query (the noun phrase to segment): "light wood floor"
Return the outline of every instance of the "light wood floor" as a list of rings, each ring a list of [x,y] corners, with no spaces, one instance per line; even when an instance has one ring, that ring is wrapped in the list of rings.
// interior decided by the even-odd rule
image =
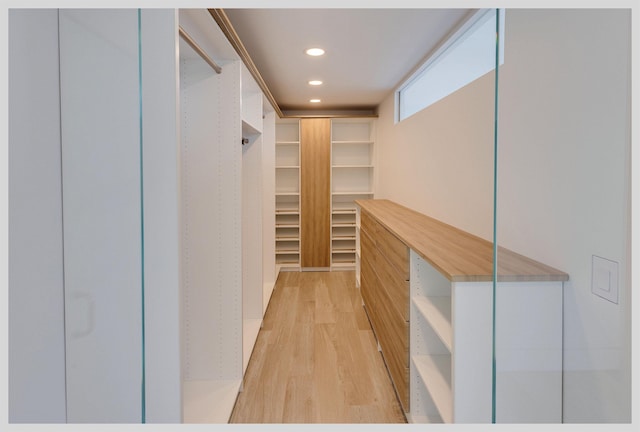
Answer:
[[[244,390],[239,394],[230,422],[235,423],[406,423],[363,308],[359,292],[355,285],[353,271],[333,272],[282,272],[279,277],[245,375]]]

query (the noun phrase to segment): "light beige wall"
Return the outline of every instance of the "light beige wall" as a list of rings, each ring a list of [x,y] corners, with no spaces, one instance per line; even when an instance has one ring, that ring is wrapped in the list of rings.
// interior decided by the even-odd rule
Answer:
[[[489,73],[444,99],[398,124],[394,124],[394,95],[390,95],[379,108],[377,147],[377,198],[387,198],[490,240],[493,232],[493,162],[494,74]]]
[[[571,279],[565,285],[564,316],[564,422],[630,422],[631,369],[630,365],[631,291],[629,269],[630,107],[630,14],[626,10],[595,10],[508,10],[506,20],[506,62],[500,73],[498,236],[502,245],[566,271]],[[591,293],[592,254],[618,263],[619,301],[615,304]]]
[[[500,97],[498,171],[498,242],[509,248],[567,272],[571,277],[564,290],[564,386],[563,409],[565,422],[629,422],[631,414],[631,371],[630,360],[631,298],[629,249],[630,227],[630,58],[630,12],[623,10],[536,10],[510,9],[506,16],[505,63],[500,70]],[[393,125],[394,100],[391,94],[380,107],[378,142],[378,197],[393,200],[491,240],[493,219],[493,74],[488,74],[407,120]],[[591,259],[593,254],[619,262],[619,301],[616,305],[591,293]]]

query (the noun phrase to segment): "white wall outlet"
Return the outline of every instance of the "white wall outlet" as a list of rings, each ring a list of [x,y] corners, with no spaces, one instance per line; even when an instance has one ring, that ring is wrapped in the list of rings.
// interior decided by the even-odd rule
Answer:
[[[592,258],[592,292],[596,295],[612,302],[618,305],[618,264],[617,262],[593,255]]]

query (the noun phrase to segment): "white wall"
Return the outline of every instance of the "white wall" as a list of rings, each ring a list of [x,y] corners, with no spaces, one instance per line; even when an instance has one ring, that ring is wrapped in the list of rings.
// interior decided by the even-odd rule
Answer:
[[[630,326],[631,319],[628,245],[629,233],[630,71],[630,14],[624,11],[550,10],[507,10],[505,63],[500,72],[498,239],[502,245],[567,272],[571,280],[565,285],[564,308],[564,422],[629,422],[631,413]],[[394,127],[392,94],[380,107],[378,146],[378,197],[389,198],[485,238],[492,236],[493,134],[493,103],[494,79],[493,72]],[[591,259],[592,253],[619,262],[619,305],[591,294]]]
[[[9,139],[9,227],[8,353],[9,381],[8,418],[10,422],[57,423],[66,421],[65,386],[62,220],[59,69],[58,52],[58,10],[9,10]]]
[[[391,94],[379,108],[377,143],[376,198],[386,198],[487,239],[491,239],[493,230],[493,152],[494,74],[490,73],[398,124],[394,126],[394,98]]]
[[[506,20],[506,60],[500,74],[498,237],[502,245],[565,271],[571,276],[565,286],[564,311],[564,422],[630,422],[631,373],[630,368],[630,281],[628,277],[630,158],[630,12],[622,10],[508,10]],[[619,304],[614,304],[591,293],[591,255],[597,255],[619,263]]]

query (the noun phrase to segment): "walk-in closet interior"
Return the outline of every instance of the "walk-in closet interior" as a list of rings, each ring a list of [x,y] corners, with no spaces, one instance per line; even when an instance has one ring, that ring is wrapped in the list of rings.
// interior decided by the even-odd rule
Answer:
[[[632,107],[638,107],[638,91],[632,96],[632,30],[637,33],[637,6],[626,4],[616,9],[339,9],[236,8],[8,9],[8,423],[57,423],[170,424],[283,423],[608,423],[623,427],[632,423],[631,163]],[[393,63],[372,49],[371,33],[357,32],[367,24],[381,39],[395,32],[421,42],[396,48],[411,59]],[[300,47],[311,42],[326,49],[326,57],[310,59]],[[322,40],[328,30],[346,35],[338,45]],[[371,85],[368,100],[354,92],[360,85]],[[316,399],[326,401],[326,412],[314,405]],[[352,56],[363,66],[355,69],[347,59]],[[381,85],[382,75],[394,83]]]

